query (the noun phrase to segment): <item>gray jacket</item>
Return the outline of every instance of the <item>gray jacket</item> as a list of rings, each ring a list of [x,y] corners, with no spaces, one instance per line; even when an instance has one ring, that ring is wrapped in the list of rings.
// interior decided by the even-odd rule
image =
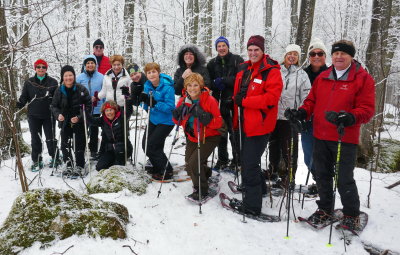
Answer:
[[[278,105],[278,119],[283,120],[287,120],[284,116],[284,112],[287,108],[296,109],[301,106],[303,102],[308,95],[311,88],[311,85],[307,73],[296,65],[292,65],[287,68],[282,64],[281,67],[281,73],[283,81],[283,87],[280,99]]]

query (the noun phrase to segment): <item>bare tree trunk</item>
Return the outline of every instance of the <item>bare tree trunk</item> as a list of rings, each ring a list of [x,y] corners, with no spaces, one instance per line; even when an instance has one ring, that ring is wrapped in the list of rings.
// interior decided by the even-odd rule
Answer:
[[[92,48],[91,49],[90,34],[90,24],[89,22],[91,17],[90,16],[89,4],[89,0],[86,0],[86,6],[85,4],[86,10],[86,18],[87,16],[86,23],[86,38],[88,50],[88,52],[90,52]]]
[[[140,37],[141,41],[140,45],[140,50],[141,66],[144,66],[145,64],[145,34],[143,22],[141,22],[140,31]],[[139,15],[141,21],[145,20],[144,19],[144,16],[142,12],[140,12]]]
[[[28,9],[29,1],[27,0],[23,0],[23,6],[22,10],[23,22],[22,29],[21,33],[25,33],[22,39],[22,47],[24,52],[26,52],[29,46],[29,41],[28,22],[28,16],[29,11]],[[28,68],[27,68],[29,65],[26,59],[26,57],[23,57],[21,62],[22,72],[22,79],[25,80],[29,78]]]
[[[166,25],[167,24],[163,23],[162,28],[162,54],[164,55],[166,52]]]
[[[191,43],[196,44],[197,44],[198,40],[199,24],[199,0],[189,0],[188,4],[189,18],[189,39]]]
[[[304,50],[308,49],[311,38],[314,16],[315,4],[316,0],[301,0],[301,4],[300,15],[298,25],[296,43],[298,45]],[[304,62],[304,57],[302,57],[300,62]]]
[[[242,51],[243,52],[245,47],[244,43],[245,29],[246,13],[246,0],[242,0],[242,14],[241,27],[240,40],[240,44],[242,48],[241,52]]]
[[[212,30],[213,25],[212,21],[213,11],[213,1],[211,0],[206,0],[206,14],[204,18],[204,22],[203,25],[205,29],[204,38],[204,50],[207,57],[210,57],[212,54],[212,44],[213,46],[212,40],[212,36],[213,28]]]
[[[291,0],[291,19],[290,17],[291,23],[291,30],[290,39],[290,43],[294,43],[295,42],[297,37],[298,19],[298,0]]]
[[[266,52],[270,52],[271,51],[272,41],[272,14],[273,0],[265,0],[265,32],[266,48]]]
[[[227,36],[227,22],[228,4],[228,0],[223,0],[222,7],[221,27],[221,35],[225,37]]]
[[[125,35],[126,37],[124,50],[125,48],[125,54],[128,61],[129,62],[133,62],[134,57],[133,56],[134,35],[134,23],[135,5],[135,1],[133,0],[127,0],[125,1],[124,12],[124,21]]]

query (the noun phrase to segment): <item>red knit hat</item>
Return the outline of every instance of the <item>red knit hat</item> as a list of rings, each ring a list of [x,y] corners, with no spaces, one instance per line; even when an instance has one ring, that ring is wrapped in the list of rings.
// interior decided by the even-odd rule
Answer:
[[[110,109],[108,108],[114,109],[117,113],[118,109],[118,106],[114,106],[112,105],[108,102],[107,102],[103,105],[102,109],[103,107],[102,112],[104,113],[106,109]]]
[[[263,37],[259,35],[254,35],[250,37],[247,44],[247,48],[252,45],[258,46],[264,53],[265,50],[264,45],[265,41],[264,37]]]
[[[41,64],[45,66],[47,70],[48,66],[48,65],[46,61],[42,59],[38,59],[38,61],[37,59],[35,63],[34,61],[34,67],[36,70],[37,65]]]

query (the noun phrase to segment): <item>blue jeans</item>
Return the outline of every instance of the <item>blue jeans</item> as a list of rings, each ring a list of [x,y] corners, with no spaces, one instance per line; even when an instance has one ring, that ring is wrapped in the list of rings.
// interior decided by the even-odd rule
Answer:
[[[304,156],[304,161],[306,165],[311,172],[313,179],[315,179],[315,173],[313,165],[313,148],[314,142],[313,131],[312,122],[307,120],[306,125],[306,130],[301,133],[301,139]]]

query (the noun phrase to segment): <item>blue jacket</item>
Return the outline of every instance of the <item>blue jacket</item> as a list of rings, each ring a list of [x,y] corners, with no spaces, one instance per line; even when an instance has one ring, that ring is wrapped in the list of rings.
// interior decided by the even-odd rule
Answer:
[[[174,122],[172,120],[172,112],[175,107],[175,97],[174,82],[170,76],[160,73],[160,82],[158,87],[154,88],[149,80],[145,83],[143,92],[149,94],[150,91],[152,91],[153,97],[157,102],[157,103],[154,107],[150,109],[150,121],[155,125],[161,124],[170,125],[174,125]],[[148,108],[147,104],[142,105],[146,111]]]
[[[82,69],[82,73],[77,76],[76,81],[77,83],[81,84],[88,89],[90,96],[93,97],[96,91],[99,92],[101,91],[103,82],[103,74],[99,73],[96,68],[95,72],[90,76],[87,72],[85,67],[83,64]],[[97,106],[93,108],[93,114],[100,114],[100,111],[101,107],[105,100],[103,99],[99,101],[98,102]],[[96,57],[93,55],[86,55],[84,58],[85,61],[88,58],[92,58],[96,61],[96,66],[98,65],[97,62]]]

